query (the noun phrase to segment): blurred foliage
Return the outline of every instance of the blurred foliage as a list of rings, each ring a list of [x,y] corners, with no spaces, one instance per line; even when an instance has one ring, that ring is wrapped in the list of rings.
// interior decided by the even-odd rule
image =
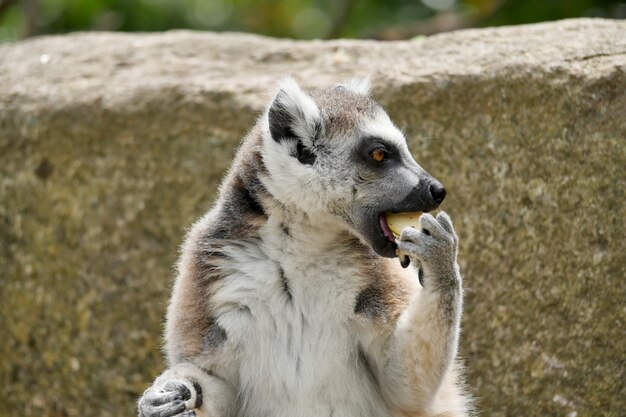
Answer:
[[[585,16],[616,18],[626,18],[626,3],[612,0],[267,0],[261,1],[241,0],[0,0],[0,41],[13,40],[36,35],[91,30],[126,31],[158,31],[183,28],[203,30],[252,32],[271,36],[307,39],[344,37],[351,38],[402,39],[462,28],[527,23]]]

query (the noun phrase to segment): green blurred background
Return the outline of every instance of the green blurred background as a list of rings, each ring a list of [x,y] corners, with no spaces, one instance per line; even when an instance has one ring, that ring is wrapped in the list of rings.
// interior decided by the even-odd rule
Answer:
[[[601,17],[622,19],[626,17],[626,2],[611,0],[263,0],[36,0],[0,0],[0,42],[14,40],[37,35],[92,30],[121,31],[159,31],[184,28],[201,30],[250,32],[272,36],[305,39],[353,38],[404,39],[462,28],[530,23],[576,17]]]

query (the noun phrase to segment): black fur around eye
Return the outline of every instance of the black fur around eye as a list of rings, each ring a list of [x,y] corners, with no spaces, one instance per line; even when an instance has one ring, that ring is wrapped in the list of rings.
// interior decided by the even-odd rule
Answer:
[[[381,138],[364,138],[360,150],[361,158],[366,162],[378,166],[390,160],[399,159],[399,150],[393,145],[385,143]]]

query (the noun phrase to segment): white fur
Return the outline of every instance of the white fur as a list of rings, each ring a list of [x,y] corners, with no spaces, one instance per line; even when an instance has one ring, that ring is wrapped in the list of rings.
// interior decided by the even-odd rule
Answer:
[[[310,146],[315,132],[316,125],[321,119],[319,110],[314,102],[309,95],[305,93],[293,78],[289,77],[279,81],[279,88],[275,98],[279,100],[290,114],[294,117],[296,123],[292,128],[297,135],[304,140],[306,146]]]
[[[276,199],[284,203],[297,207],[311,214],[327,211],[330,201],[340,199],[348,184],[327,180],[332,179],[319,172],[320,167],[316,167],[300,163],[294,156],[296,149],[296,141],[277,141],[271,137],[269,130],[269,124],[266,112],[263,122],[263,146],[262,153],[269,176],[262,177],[263,184]],[[295,122],[294,131],[299,135],[305,146],[312,146],[312,137],[315,133],[315,129],[321,125],[319,110],[311,98],[297,85],[293,79],[289,78],[281,82],[279,90],[285,92],[277,95],[293,117]],[[343,162],[338,160],[337,165],[341,166]]]
[[[369,78],[361,78],[355,77],[340,84],[342,86],[348,90],[360,95],[369,96],[371,89],[371,84]]]
[[[297,207],[311,215],[327,212],[333,201],[337,201],[348,197],[345,192],[351,182],[351,178],[345,178],[341,181],[336,178],[325,178],[320,174],[324,167],[301,164],[296,158],[292,156],[296,149],[290,149],[296,146],[294,142],[275,142],[267,132],[265,140],[265,146],[262,152],[269,175],[260,177],[264,185],[275,198],[283,203],[292,207]],[[342,166],[339,160],[337,165]]]
[[[363,378],[355,349],[358,330],[356,323],[352,320],[355,296],[363,284],[358,268],[343,257],[328,252],[328,247],[337,237],[337,232],[328,229],[328,223],[312,227],[306,219],[295,221],[276,216],[270,218],[270,222],[261,233],[263,241],[259,244],[230,247],[226,252],[235,259],[227,277],[220,282],[213,299],[222,325],[240,348],[236,353],[239,366],[239,384],[242,401],[240,414],[247,417],[264,416],[282,417],[335,416],[385,416],[389,413],[373,385]],[[285,248],[282,236],[276,232],[279,221],[290,220],[290,224],[306,223],[308,227],[292,227],[293,245]],[[278,268],[288,277],[292,299],[288,299],[283,288]],[[250,310],[242,311],[232,307],[244,299]]]
[[[381,110],[377,112],[374,118],[361,120],[359,127],[363,135],[384,138],[392,142],[401,149],[408,152],[408,149],[404,135],[395,125],[390,119],[386,112],[381,109]]]
[[[291,202],[295,204],[302,201],[308,202],[312,210],[321,210],[326,202],[321,198],[315,199],[311,197],[319,192],[317,173],[313,166],[301,164],[296,158],[292,156],[295,151],[296,142],[288,141],[276,142],[271,137],[268,131],[264,136],[263,158],[270,175],[262,178],[264,184],[268,191],[280,201],[287,203]]]

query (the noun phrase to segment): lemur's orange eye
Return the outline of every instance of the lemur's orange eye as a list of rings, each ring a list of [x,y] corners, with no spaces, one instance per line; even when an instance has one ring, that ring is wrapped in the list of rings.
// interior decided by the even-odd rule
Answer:
[[[371,155],[374,160],[378,162],[382,162],[383,161],[385,157],[385,153],[384,151],[380,149],[375,149],[377,150],[372,151]]]

